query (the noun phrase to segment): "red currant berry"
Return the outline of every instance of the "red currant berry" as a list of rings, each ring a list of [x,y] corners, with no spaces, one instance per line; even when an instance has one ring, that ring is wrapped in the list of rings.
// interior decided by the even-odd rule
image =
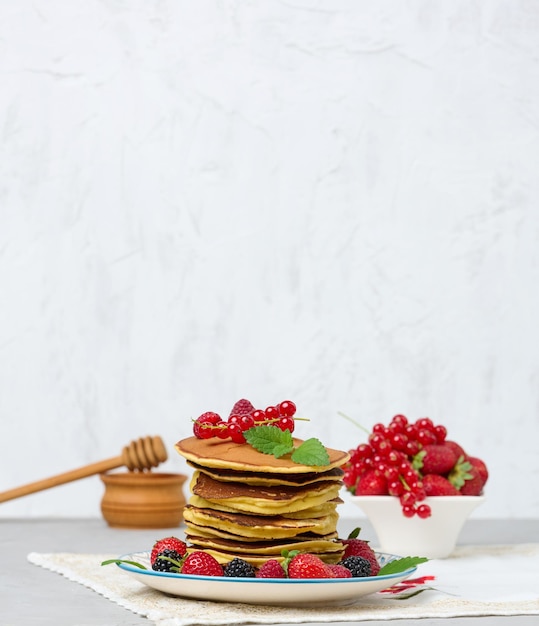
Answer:
[[[279,421],[275,424],[283,431],[289,430],[290,434],[294,431],[295,423],[293,417],[284,416],[279,419]]]
[[[417,439],[418,431],[419,430],[416,426],[412,424],[408,424],[405,428],[405,434],[408,436],[409,440],[415,440]]]
[[[352,453],[352,460],[356,460],[368,458],[372,457],[374,452],[372,448],[369,444],[361,443]]]
[[[402,506],[411,506],[415,505],[416,501],[416,497],[414,493],[410,491],[405,491],[400,497],[400,502]]]
[[[415,456],[420,450],[420,446],[418,442],[414,440],[410,440],[406,443],[405,450],[404,450],[408,456]]]
[[[417,482],[418,478],[416,471],[412,468],[408,468],[403,474],[403,477],[409,486],[413,483]]]
[[[384,424],[380,423],[376,423],[372,428],[372,433],[376,433],[381,435],[384,437],[388,436],[387,435],[387,428]]]
[[[385,475],[387,480],[388,480],[388,484],[392,482],[397,481],[399,478],[399,470],[395,467],[391,466],[386,469]]]
[[[270,406],[265,409],[264,413],[267,420],[277,420],[280,416],[280,415],[278,407],[272,406]]]
[[[240,417],[240,419],[239,424],[241,428],[242,431],[245,431],[251,428],[255,425],[255,422],[253,418],[250,414],[245,414]]]
[[[417,438],[418,442],[423,446],[428,445],[435,444],[437,440],[435,435],[433,431],[423,428],[419,430]]]
[[[246,442],[243,432],[240,425],[236,423],[228,424],[228,429],[229,435],[233,442],[242,444]]]
[[[396,414],[391,420],[390,424],[397,424],[402,425],[403,429],[404,428],[408,425],[408,421],[407,417],[401,414]]]
[[[404,492],[404,487],[401,482],[400,480],[393,480],[395,481],[388,482],[388,487],[389,495],[400,497]]]
[[[223,422],[223,424],[218,427],[216,431],[216,434],[219,439],[225,439],[229,437],[228,425],[227,424]]]
[[[352,470],[346,470],[343,477],[343,482],[346,488],[350,490],[351,489],[355,486],[358,477],[356,473]]]
[[[414,506],[410,505],[404,505],[402,508],[403,515],[408,518],[410,518],[414,516],[416,511],[415,510]]]
[[[206,412],[196,419],[193,425],[193,432],[196,437],[202,439],[208,439],[212,437],[216,434],[214,427],[222,421],[218,414],[211,412]]]
[[[425,519],[431,516],[432,512],[430,506],[426,504],[422,504],[417,507],[417,514],[419,518]]]
[[[375,452],[379,452],[382,450],[387,450],[391,449],[391,446],[386,438],[382,435],[378,433],[374,433],[369,436],[369,442],[372,448]]]
[[[394,450],[391,450],[387,456],[386,461],[389,465],[396,466],[400,464],[402,458],[398,451]]]
[[[421,418],[416,421],[415,424],[418,429],[418,430],[425,429],[433,431],[434,429],[434,425],[431,419],[427,417],[423,418]]]
[[[400,451],[404,451],[408,442],[408,438],[403,432],[399,432],[392,435],[390,439],[391,444],[394,449]]]
[[[200,422],[195,425],[194,431],[197,437],[201,439],[209,439],[213,437],[215,433],[214,427],[211,423],[207,422]]]
[[[236,423],[239,424],[242,416],[238,414],[233,414],[229,416],[228,421],[227,419],[228,424]]]
[[[447,435],[447,430],[445,426],[441,425],[437,425],[436,427],[435,425],[434,431],[436,438],[438,444],[442,444],[445,440]]]
[[[266,416],[264,411],[262,410],[256,410],[251,413],[251,414],[256,424],[260,424],[266,421]]]
[[[292,417],[296,412],[296,406],[293,402],[289,400],[285,400],[278,405],[278,409],[281,416]]]

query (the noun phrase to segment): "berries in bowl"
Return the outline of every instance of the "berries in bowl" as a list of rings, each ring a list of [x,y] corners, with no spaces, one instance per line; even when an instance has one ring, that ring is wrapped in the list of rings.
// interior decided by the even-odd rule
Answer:
[[[447,430],[442,424],[436,424],[429,418],[421,418],[412,423],[403,415],[395,415],[387,425],[376,423],[368,434],[368,440],[350,451],[350,460],[345,467],[344,483],[352,502],[358,506],[372,523],[382,550],[391,553],[412,553],[431,558],[445,558],[453,552],[464,523],[474,509],[484,501],[483,489],[488,479],[488,467],[480,458],[467,454],[462,446],[447,438]]]

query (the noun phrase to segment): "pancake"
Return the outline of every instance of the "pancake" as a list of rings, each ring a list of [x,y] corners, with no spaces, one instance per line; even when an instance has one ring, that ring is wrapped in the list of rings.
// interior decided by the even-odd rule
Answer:
[[[199,439],[193,436],[182,440],[175,444],[176,451],[186,459],[203,467],[248,472],[271,474],[299,474],[324,472],[336,467],[342,466],[349,458],[349,454],[343,451],[326,448],[329,456],[329,463],[324,466],[311,466],[295,463],[289,458],[284,457],[279,458],[257,451],[251,445],[234,443],[230,440],[210,439]],[[303,442],[299,439],[293,439],[296,447]],[[239,454],[238,447],[242,448]]]
[[[341,482],[345,471],[338,467],[334,467],[329,470],[321,472],[309,472],[298,474],[265,474],[261,472],[246,472],[235,470],[230,470],[223,468],[209,468],[188,460],[188,464],[196,470],[200,470],[217,480],[225,482],[241,482],[247,484],[262,486],[283,485],[295,486],[311,484],[317,482],[325,480],[333,480],[337,482]]]
[[[245,544],[239,544],[235,541],[221,538],[210,538],[191,535],[188,538],[191,545],[215,549],[226,552],[236,551],[239,554],[260,555],[264,555],[268,558],[282,555],[283,550],[296,550],[307,551],[315,554],[319,552],[327,553],[332,552],[339,553],[342,549],[342,544],[334,540],[334,536],[327,538],[305,538],[299,541],[291,540],[283,540],[279,542],[274,542],[270,541]]]
[[[192,477],[190,488],[193,494],[211,503],[219,504],[224,503],[227,507],[242,512],[264,515],[275,515],[312,508],[328,501],[338,496],[342,484],[331,481],[324,481],[310,485],[299,487],[281,486],[261,487],[229,482],[223,483],[214,479],[210,476],[197,470]]]
[[[292,537],[309,532],[318,535],[326,535],[336,531],[338,516],[337,512],[321,518],[294,520],[278,516],[271,517],[221,512],[209,509],[202,509],[187,505],[184,510],[184,519],[187,525],[196,525],[206,530],[202,534],[217,536],[232,535],[240,540],[244,537],[252,537],[265,540]]]
[[[301,551],[313,553],[326,563],[338,563],[341,559],[344,547],[335,541],[335,546],[342,546],[333,551],[333,542],[329,542],[331,548],[327,551],[320,551],[314,552],[312,548],[307,548],[305,542],[300,542],[296,548],[285,548],[288,549],[297,549]],[[188,553],[201,549],[210,554],[220,563],[224,565],[239,556],[235,546],[230,550],[205,547],[197,545],[188,548]],[[287,558],[280,553],[271,555],[265,554],[257,554],[242,552],[240,558],[246,561],[255,567],[259,567],[265,563],[270,558],[282,563]]]
[[[281,517],[292,519],[297,519],[321,517],[330,514],[336,510],[337,503],[343,503],[339,497],[312,507],[298,511],[292,511],[280,514]],[[219,511],[228,512],[238,514],[238,510],[220,503],[212,502],[194,495],[188,499],[188,504],[198,508]]]

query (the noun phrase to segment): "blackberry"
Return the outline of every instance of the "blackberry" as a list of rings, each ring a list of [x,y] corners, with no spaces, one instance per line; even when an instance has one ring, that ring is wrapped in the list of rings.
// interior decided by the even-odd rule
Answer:
[[[352,577],[367,577],[371,575],[371,566],[370,562],[366,559],[362,557],[358,556],[349,556],[338,563],[351,571]]]
[[[227,564],[224,568],[224,576],[231,577],[256,577],[256,569],[250,564],[242,559],[238,558],[235,558]]]
[[[152,565],[152,569],[156,571],[167,572],[178,572],[180,568],[180,564],[182,557],[177,551],[169,549],[165,549],[157,555],[156,559]],[[173,563],[166,559],[173,559],[177,563]]]

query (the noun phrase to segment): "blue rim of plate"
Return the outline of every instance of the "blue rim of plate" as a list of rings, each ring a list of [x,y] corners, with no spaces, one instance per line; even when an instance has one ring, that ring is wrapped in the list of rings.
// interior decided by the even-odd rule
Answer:
[[[251,578],[197,575],[168,572],[161,572],[150,569],[144,569],[124,563],[115,564],[121,569],[136,574],[181,580],[200,581],[208,581],[223,584],[232,582],[250,584],[263,584],[267,583],[291,585],[312,584],[342,584],[359,583],[371,581],[390,581],[397,578],[408,577],[417,570],[417,566],[413,566],[403,571],[396,573],[376,576],[349,578],[321,579],[262,578]],[[128,560],[135,561],[139,558],[147,559],[149,565],[150,551],[142,551],[121,555],[117,560]],[[402,557],[386,553],[375,552],[381,566]]]

